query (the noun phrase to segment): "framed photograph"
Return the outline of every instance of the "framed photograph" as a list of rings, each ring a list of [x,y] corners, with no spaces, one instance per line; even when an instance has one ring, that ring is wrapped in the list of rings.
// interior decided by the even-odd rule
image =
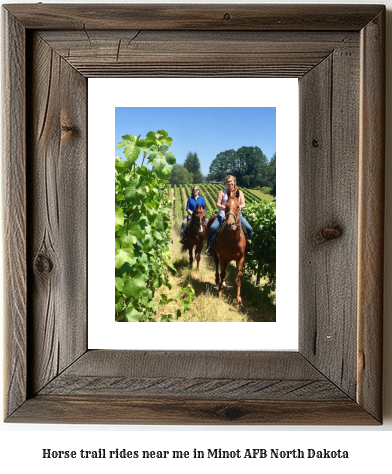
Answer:
[[[5,420],[13,423],[221,424],[374,425],[382,423],[382,326],[385,97],[385,5],[74,5],[4,5],[3,98],[4,135],[3,152],[6,359],[5,378]],[[89,78],[121,78],[285,78],[299,78],[299,304],[292,307],[292,317],[299,320],[298,351],[130,350],[92,349],[88,347],[87,170],[87,95]]]
[[[292,308],[298,305],[298,230],[298,196],[298,79],[294,78],[95,78],[89,79],[88,92],[89,113],[88,132],[88,193],[88,215],[90,239],[88,265],[88,345],[89,349],[192,350],[298,350],[298,316],[293,317]],[[262,287],[269,281],[264,277],[258,286],[255,274],[251,280],[249,268],[241,280],[242,305],[239,309],[236,302],[235,271],[232,272],[223,298],[217,298],[218,287],[215,283],[215,262],[202,251],[200,271],[196,272],[196,263],[190,271],[188,252],[180,248],[180,226],[184,218],[179,186],[172,185],[171,190],[176,193],[173,209],[169,262],[177,268],[177,273],[170,273],[170,290],[164,284],[156,293],[164,293],[171,297],[178,295],[187,280],[195,290],[195,297],[188,311],[182,312],[175,322],[203,322],[202,324],[140,325],[118,325],[107,317],[113,309],[113,294],[107,291],[113,284],[113,230],[113,161],[107,157],[121,156],[116,144],[127,134],[145,136],[147,131],[165,128],[173,139],[169,150],[173,152],[177,163],[182,163],[191,149],[199,155],[203,175],[209,172],[209,164],[222,152],[219,159],[230,154],[246,145],[246,153],[259,149],[269,157],[277,150],[280,197],[277,239],[279,247],[276,263],[278,292]],[[218,190],[225,187],[221,184],[201,184],[201,192],[208,205],[208,216],[215,214]],[[161,307],[161,314],[172,313],[181,306],[179,299]],[[262,202],[258,208],[260,216],[271,211],[273,205]],[[264,322],[263,328],[258,330],[241,322]],[[247,191],[246,212],[254,207]],[[165,90],[158,96],[151,94],[151,90]],[[142,153],[136,163],[139,167],[144,159]],[[225,107],[227,95],[230,95],[230,107]],[[129,90],[137,90],[139,94],[129,94]],[[258,178],[262,181],[264,175],[262,169]],[[253,247],[259,250],[260,243],[255,242]],[[225,322],[224,326],[210,323]],[[260,226],[254,226],[260,234]],[[272,201],[273,196],[264,196]]]

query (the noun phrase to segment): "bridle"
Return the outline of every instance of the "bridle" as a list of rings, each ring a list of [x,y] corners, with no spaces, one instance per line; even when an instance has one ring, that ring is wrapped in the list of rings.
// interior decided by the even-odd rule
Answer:
[[[198,221],[200,222],[192,222],[192,225],[195,230],[196,237],[202,234],[206,231],[206,224],[201,222],[201,220]],[[199,230],[200,226],[203,230],[201,231]],[[205,214],[204,212],[204,216],[205,218]],[[203,219],[204,221],[206,220],[204,219]],[[194,220],[193,218],[192,221]]]
[[[239,226],[240,230],[238,241],[241,240],[242,234],[242,228],[240,224],[238,224],[238,222],[240,219],[240,211],[237,216],[232,212],[230,211],[225,213],[226,224],[226,228],[228,231],[233,230]],[[234,218],[234,223],[229,224],[228,221],[228,216],[230,216],[231,214]]]
[[[230,212],[225,212],[226,226],[231,228],[232,229],[238,225],[237,223],[240,218],[240,212],[238,212],[238,215],[234,214],[233,212],[229,211]],[[231,214],[234,218],[234,223],[229,224],[228,221],[228,216],[230,216]],[[233,197],[231,197],[231,199],[236,199]]]
[[[227,212],[226,214],[225,212],[226,225],[230,227],[233,227],[237,225],[238,217],[232,212]],[[231,215],[234,217],[234,223],[230,224],[228,224],[228,216]]]

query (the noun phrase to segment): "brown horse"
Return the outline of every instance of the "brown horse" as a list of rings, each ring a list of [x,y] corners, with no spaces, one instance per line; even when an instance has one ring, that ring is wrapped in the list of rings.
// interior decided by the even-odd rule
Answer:
[[[216,265],[216,272],[215,277],[217,286],[219,283],[219,297],[221,297],[223,292],[223,286],[225,286],[226,266],[231,261],[236,260],[236,278],[235,280],[237,288],[237,304],[241,306],[242,302],[240,294],[242,267],[243,268],[245,258],[246,240],[245,235],[240,223],[240,219],[239,192],[237,191],[236,195],[231,196],[230,193],[226,203],[225,216],[225,220],[217,238],[214,248],[212,248],[214,258]],[[210,218],[208,225],[208,231],[214,219],[215,218]],[[218,270],[219,260],[221,269],[220,280]]]
[[[203,248],[205,237],[206,239],[207,234],[205,221],[206,213],[205,207],[200,206],[197,204],[192,214],[191,219],[188,225],[185,230],[186,234],[186,240],[185,244],[189,251],[189,265],[192,269],[193,259],[193,248],[195,245],[195,256],[197,263],[197,272],[199,272],[199,265],[201,257],[201,253]]]

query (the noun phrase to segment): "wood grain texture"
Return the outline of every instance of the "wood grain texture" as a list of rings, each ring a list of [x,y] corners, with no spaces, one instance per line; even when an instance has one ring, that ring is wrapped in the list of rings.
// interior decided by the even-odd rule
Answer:
[[[161,397],[152,399],[140,399],[128,397],[87,396],[83,397],[61,396],[39,396],[27,401],[8,421],[14,422],[55,423],[145,424],[156,425],[164,424],[209,425],[321,425],[374,425],[378,423],[355,402],[347,398],[341,401],[327,401],[237,400],[220,399],[204,400],[199,398],[191,399],[166,399]]]
[[[270,5],[190,6],[168,5],[37,5],[5,6],[5,135],[6,269],[13,274],[6,280],[7,346],[7,421],[64,423],[311,424],[381,424],[382,224],[384,132],[384,48],[385,6]],[[86,350],[86,284],[87,192],[86,171],[87,77],[221,77],[226,75],[248,77],[300,77],[301,237],[300,343],[298,353],[175,352]]]
[[[358,158],[359,129],[357,119],[359,112],[359,50],[342,47],[338,48],[299,82],[301,111],[300,156],[300,351],[319,369],[354,399],[356,391],[356,337],[357,305],[355,296],[357,292],[357,262],[356,257],[358,238],[357,234],[358,196],[357,188],[359,167]]]
[[[122,351],[94,350],[87,353],[40,391],[40,395],[70,395],[77,396],[94,395],[98,389],[100,395],[109,396],[155,398],[196,398],[210,399],[217,398],[258,400],[343,400],[347,395],[318,371],[299,353],[260,352],[180,351]]]
[[[55,31],[41,31],[40,36],[69,63],[86,77],[136,77],[146,75],[192,77],[205,75],[242,77],[251,75],[259,77],[299,77],[305,74],[343,42],[349,47],[350,43],[356,44],[357,34],[349,32],[333,32],[319,36],[312,32],[294,32],[284,35],[280,32],[263,32],[143,31],[138,30],[124,31],[108,31],[84,30],[79,32]]]
[[[359,242],[358,257],[359,261],[358,288],[358,377],[357,400],[380,420],[382,416],[382,329],[383,296],[384,198],[384,170],[385,134],[385,12],[383,11],[361,31],[361,108],[360,162],[359,195],[360,199],[359,214]],[[377,183],[377,187],[371,184]]]
[[[86,118],[86,79],[78,73],[35,34],[30,39],[32,59],[30,92],[31,98],[29,172],[28,205],[29,245],[30,308],[31,312],[29,339],[29,351],[33,361],[30,365],[29,388],[33,395],[86,350],[87,288],[87,203]]]
[[[292,380],[324,380],[324,376],[307,361],[299,352],[272,352],[214,351],[130,351],[108,350],[90,350],[73,364],[67,371],[67,375],[77,376],[84,375],[88,376],[121,377],[149,377],[198,377],[214,379],[233,379],[278,378]]]
[[[338,9],[335,5],[235,5],[181,5],[177,4],[153,5],[124,5],[102,4],[91,5],[85,4],[71,5],[25,4],[5,6],[11,13],[18,17],[26,28],[37,29],[46,29],[50,28],[75,30],[92,29],[109,30],[113,29],[216,30],[273,30],[294,31],[298,30],[321,31],[335,31],[339,30],[356,31],[364,27],[380,10],[380,5],[339,5]]]
[[[4,387],[5,393],[4,416],[8,416],[26,400],[27,366],[26,353],[27,337],[26,320],[27,310],[26,211],[26,153],[25,52],[25,31],[19,22],[5,11],[3,17],[3,104],[2,117],[3,125],[2,170],[4,226],[4,299],[6,363]]]

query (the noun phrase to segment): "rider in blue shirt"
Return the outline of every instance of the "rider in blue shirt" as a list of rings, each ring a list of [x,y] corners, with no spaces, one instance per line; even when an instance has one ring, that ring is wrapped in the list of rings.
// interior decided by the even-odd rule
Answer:
[[[188,198],[186,210],[187,211],[187,215],[183,221],[181,226],[180,239],[180,243],[185,243],[185,238],[184,231],[188,223],[197,204],[202,207],[204,207],[207,212],[207,208],[205,200],[201,195],[200,197],[200,191],[197,185],[195,185],[192,190],[192,195]],[[207,218],[205,223],[207,224]]]

